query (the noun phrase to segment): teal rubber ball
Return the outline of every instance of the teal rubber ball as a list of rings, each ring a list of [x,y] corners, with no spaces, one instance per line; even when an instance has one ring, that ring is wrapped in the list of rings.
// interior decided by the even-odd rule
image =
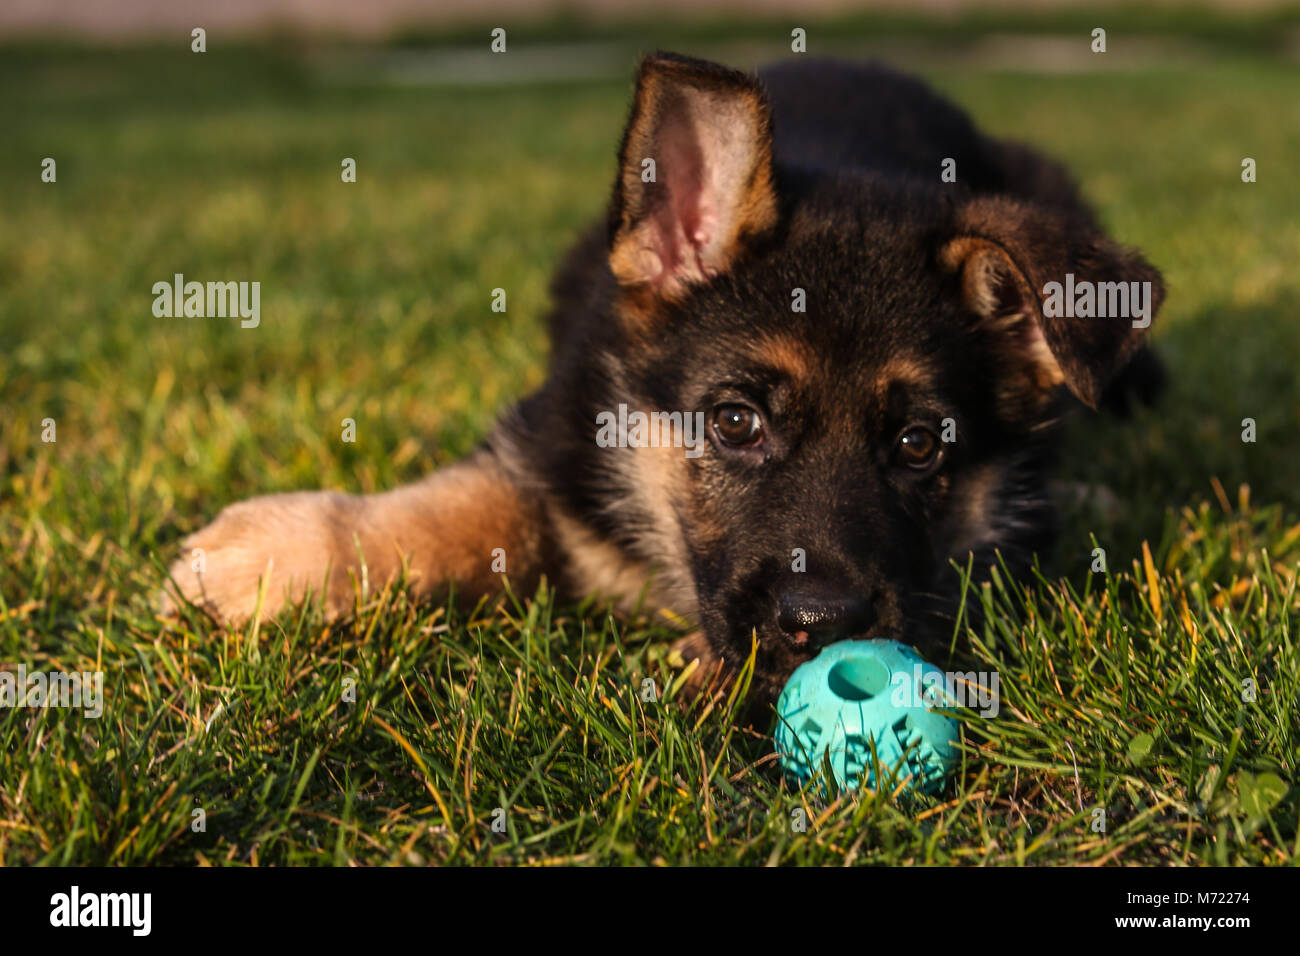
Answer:
[[[827,759],[840,788],[876,787],[872,741],[887,784],[895,786],[911,775],[906,787],[928,792],[939,789],[957,760],[958,721],[930,707],[942,707],[945,674],[906,645],[890,640],[846,640],[828,646],[815,658],[797,667],[784,687],[777,704],[779,718],[774,736],[781,767],[802,782],[811,778]]]

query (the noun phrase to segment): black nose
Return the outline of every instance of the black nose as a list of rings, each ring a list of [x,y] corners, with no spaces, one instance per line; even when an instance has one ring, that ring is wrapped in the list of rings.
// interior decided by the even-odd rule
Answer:
[[[788,592],[780,596],[778,603],[778,623],[782,631],[797,644],[809,642],[818,647],[865,631],[872,622],[871,602],[867,599],[854,596],[833,596],[806,592]]]

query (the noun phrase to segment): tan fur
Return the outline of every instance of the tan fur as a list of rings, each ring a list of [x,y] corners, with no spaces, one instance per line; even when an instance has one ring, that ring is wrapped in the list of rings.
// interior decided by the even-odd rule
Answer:
[[[999,487],[1002,476],[997,468],[992,466],[982,466],[962,482],[954,508],[955,524],[958,534],[949,556],[961,562],[969,552],[996,537],[996,531],[990,524],[990,515],[997,513],[992,501]]]
[[[789,335],[768,336],[760,340],[754,350],[754,354],[758,361],[785,374],[790,380],[797,384],[810,382],[816,374],[817,357],[806,343],[798,338]]]
[[[875,378],[878,392],[883,398],[892,386],[899,383],[918,389],[928,388],[932,383],[934,375],[931,364],[922,358],[910,356],[896,356],[888,360]]]
[[[420,598],[437,594],[452,580],[462,595],[479,596],[501,588],[501,575],[492,569],[494,548],[504,548],[507,574],[519,590],[534,588],[544,560],[545,523],[539,509],[516,491],[491,453],[481,452],[418,483],[381,494],[361,497],[330,492],[298,493],[260,497],[227,507],[212,523],[188,539],[170,574],[183,595],[223,620],[242,621],[253,616],[261,585],[266,589],[261,612],[270,615],[311,591],[322,596],[327,614],[338,615],[351,608],[355,577],[369,592],[389,584],[406,568],[413,591]],[[194,549],[202,549],[203,572],[196,572]],[[173,607],[169,596],[163,610]]]
[[[630,612],[650,580],[650,567],[648,563],[630,559],[617,547],[603,540],[585,525],[562,512],[556,511],[552,516],[552,523],[559,547],[566,557],[566,575],[576,588],[599,599],[610,601],[623,613]]]
[[[621,521],[641,529],[633,548],[639,557],[642,577],[635,590],[624,589],[625,596],[635,600],[645,583],[648,571],[654,572],[649,598],[654,609],[664,609],[688,621],[697,620],[698,612],[694,582],[689,572],[690,564],[678,518],[679,510],[689,494],[687,470],[690,466],[682,448],[671,447],[609,448],[609,467],[622,472],[621,486],[636,489],[629,499],[611,502],[611,507],[619,511]],[[571,562],[593,563],[590,557],[565,546]]]

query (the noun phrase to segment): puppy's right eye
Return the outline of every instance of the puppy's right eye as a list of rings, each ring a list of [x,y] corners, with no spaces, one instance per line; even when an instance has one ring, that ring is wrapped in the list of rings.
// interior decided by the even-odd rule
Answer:
[[[894,463],[898,466],[917,472],[927,472],[932,469],[941,457],[942,449],[939,439],[934,433],[923,427],[912,427],[903,433],[896,442],[894,453]]]
[[[715,407],[712,412],[712,427],[715,435],[722,444],[732,448],[753,447],[761,441],[763,436],[763,422],[760,413],[751,407],[740,404],[723,404]]]

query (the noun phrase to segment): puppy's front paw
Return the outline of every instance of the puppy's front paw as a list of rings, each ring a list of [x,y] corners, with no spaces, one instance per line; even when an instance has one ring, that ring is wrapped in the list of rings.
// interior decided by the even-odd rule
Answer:
[[[695,631],[675,640],[670,649],[669,663],[672,667],[683,669],[687,676],[682,686],[683,695],[686,700],[693,700],[699,697],[710,687],[716,688],[718,682],[726,676],[725,665],[712,649],[702,631]]]
[[[163,614],[176,613],[176,591],[223,621],[241,622],[253,617],[263,587],[262,614],[269,616],[312,591],[323,596],[327,613],[337,614],[347,607],[349,590],[345,540],[358,499],[336,493],[296,493],[256,498],[226,507],[213,522],[184,541],[182,555],[170,568],[170,579],[162,595]]]

